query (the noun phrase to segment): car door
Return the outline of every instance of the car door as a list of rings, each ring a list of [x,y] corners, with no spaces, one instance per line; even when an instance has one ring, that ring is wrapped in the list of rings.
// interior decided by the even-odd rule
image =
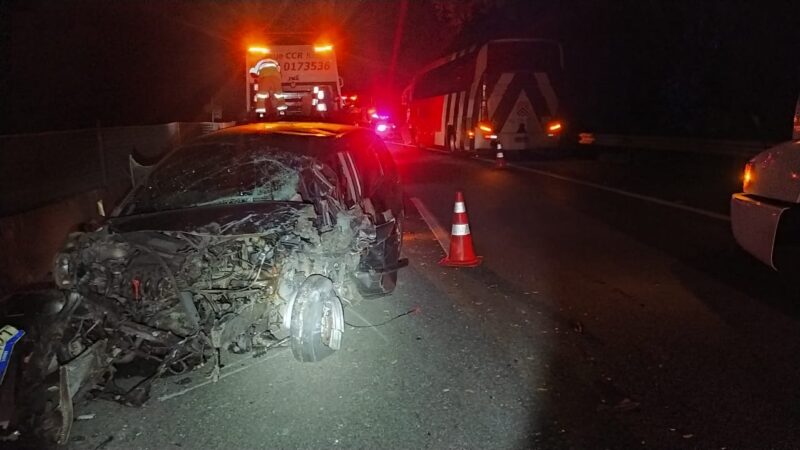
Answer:
[[[367,203],[363,205],[366,213],[373,215],[377,225],[390,221],[402,212],[402,196],[399,186],[397,170],[386,147],[380,139],[367,132],[356,132],[348,141],[347,149],[351,154],[356,164],[361,182],[363,196]]]
[[[347,148],[355,161],[361,182],[363,199],[361,204],[367,214],[372,216],[377,227],[378,237],[376,245],[365,260],[366,264],[373,268],[383,268],[395,265],[399,257],[402,234],[403,205],[398,173],[390,154],[381,140],[369,132],[355,132],[348,141]]]

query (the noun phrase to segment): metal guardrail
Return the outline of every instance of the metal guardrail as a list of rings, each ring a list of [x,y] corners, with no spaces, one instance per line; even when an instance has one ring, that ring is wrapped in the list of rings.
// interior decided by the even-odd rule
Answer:
[[[579,144],[586,145],[593,145],[601,147],[611,147],[635,149],[684,152],[723,155],[749,158],[759,153],[772,144],[753,141],[739,141],[684,138],[627,135],[579,133]]]

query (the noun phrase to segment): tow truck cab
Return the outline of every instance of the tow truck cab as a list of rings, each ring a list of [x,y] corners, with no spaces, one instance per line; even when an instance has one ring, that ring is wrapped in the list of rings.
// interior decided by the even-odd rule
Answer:
[[[324,118],[331,113],[340,110],[343,104],[340,90],[343,83],[339,76],[336,58],[333,45],[280,45],[267,47],[261,45],[249,47],[246,56],[246,109],[249,120],[272,120],[285,117]]]

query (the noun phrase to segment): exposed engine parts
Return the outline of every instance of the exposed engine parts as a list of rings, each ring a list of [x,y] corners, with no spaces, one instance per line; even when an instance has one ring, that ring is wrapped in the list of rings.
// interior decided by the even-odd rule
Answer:
[[[323,342],[332,351],[337,349],[343,327],[342,300],[348,302],[357,294],[349,277],[355,272],[363,252],[376,236],[375,227],[358,207],[346,211],[338,209],[334,224],[324,233],[315,226],[316,212],[311,204],[285,206],[281,226],[243,235],[227,234],[218,230],[234,228],[236,224],[215,224],[194,232],[170,231],[140,231],[128,233],[99,232],[74,236],[65,252],[57,257],[54,276],[59,287],[69,291],[71,318],[63,332],[64,347],[59,363],[64,365],[98,341],[108,341],[105,351],[108,362],[107,386],[113,384],[114,366],[142,359],[156,364],[154,377],[164,373],[179,374],[208,361],[219,365],[220,352],[224,350],[240,353],[263,349],[296,329],[299,348],[308,347],[309,330],[323,328]],[[114,398],[126,403],[138,403],[146,398],[145,385]],[[314,350],[294,350],[298,361],[313,361],[325,356]],[[308,298],[325,297],[319,304],[310,306]],[[243,221],[258,221],[257,216],[248,216]],[[310,307],[320,312],[308,313]]]

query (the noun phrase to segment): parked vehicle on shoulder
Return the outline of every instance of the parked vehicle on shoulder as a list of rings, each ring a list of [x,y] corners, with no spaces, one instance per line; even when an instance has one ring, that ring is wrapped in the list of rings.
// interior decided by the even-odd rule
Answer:
[[[800,275],[800,98],[794,118],[793,140],[775,146],[757,155],[746,164],[743,175],[743,192],[734,194],[731,201],[731,218],[733,234],[740,245],[759,260],[776,270],[792,276]]]

